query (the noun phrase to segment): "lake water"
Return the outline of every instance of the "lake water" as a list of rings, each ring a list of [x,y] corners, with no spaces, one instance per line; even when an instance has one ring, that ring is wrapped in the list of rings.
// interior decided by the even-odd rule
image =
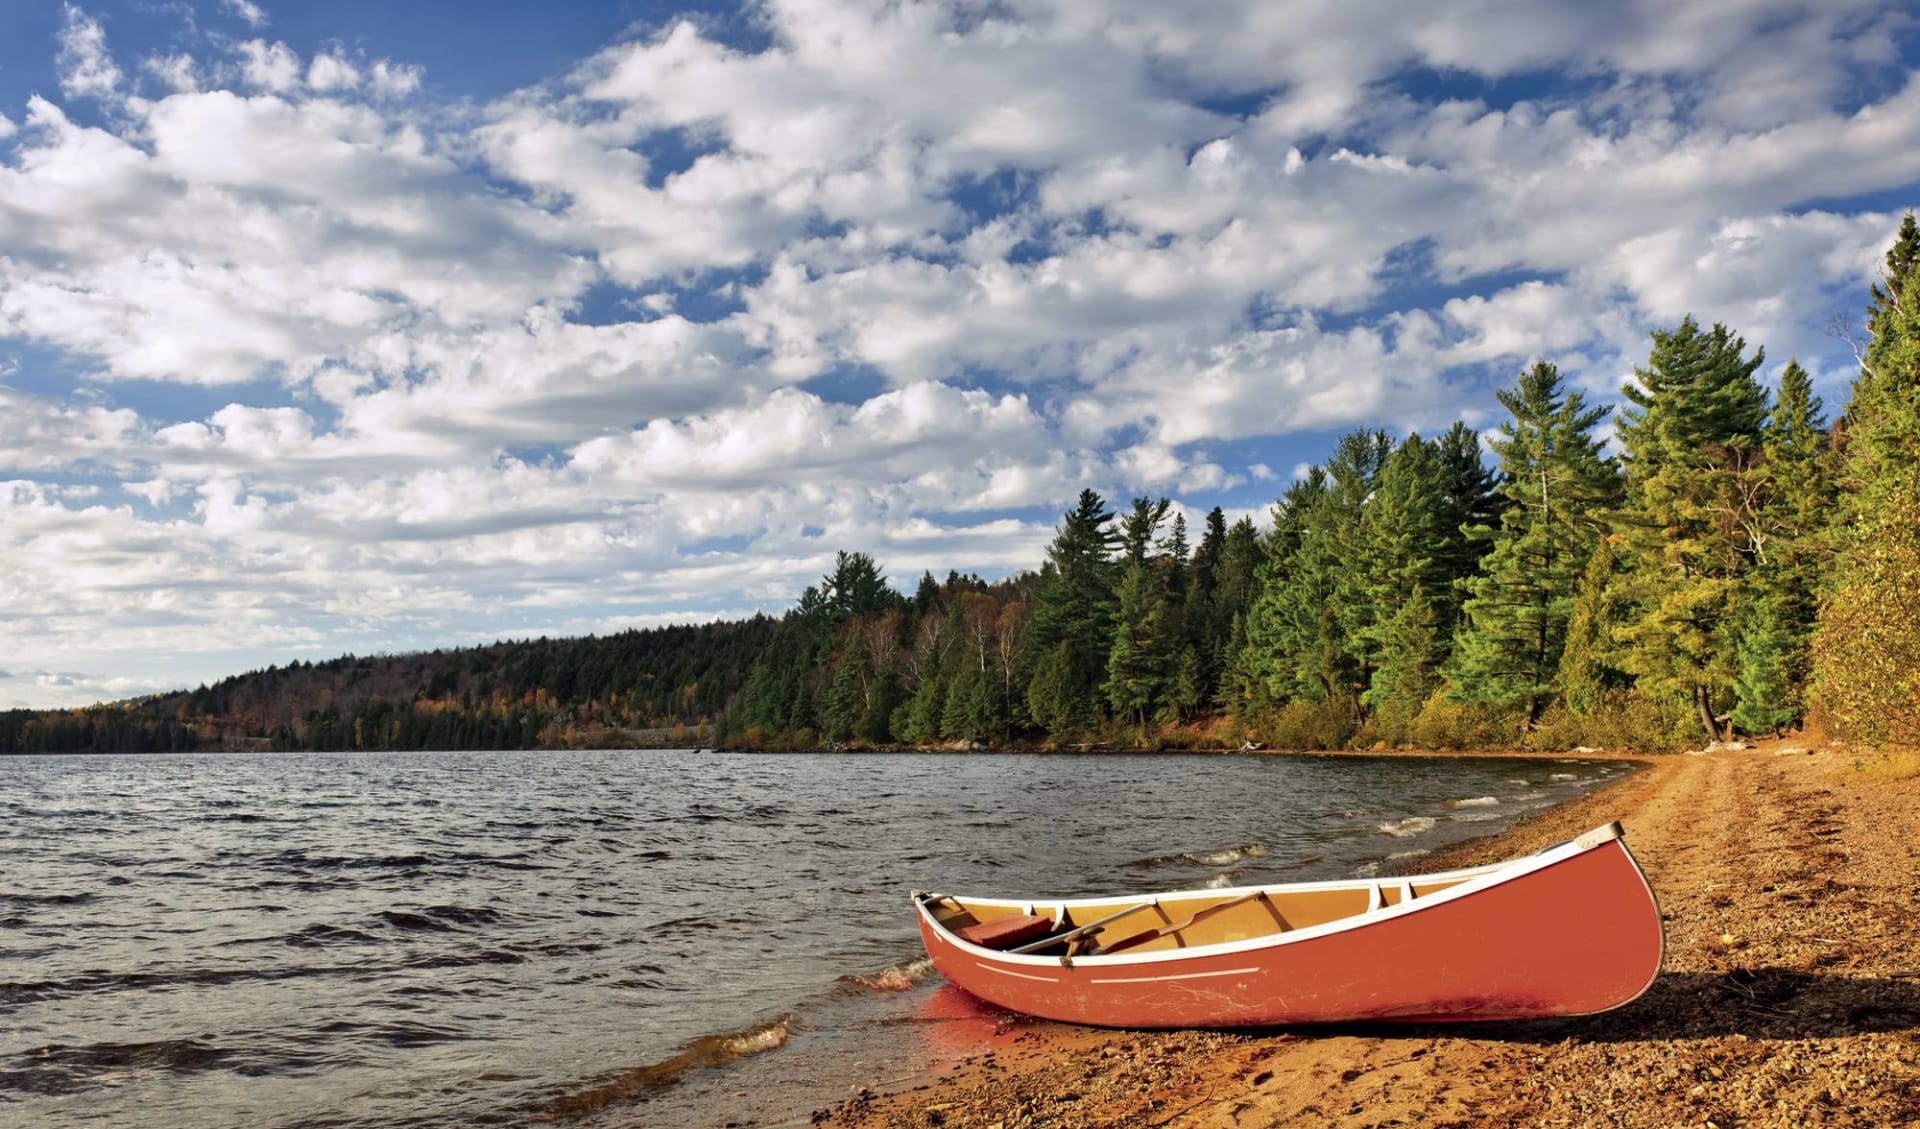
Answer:
[[[0,1122],[25,1126],[314,1127],[559,1123],[686,1126],[790,1123],[859,1082],[910,1069],[957,1050],[948,1024],[969,1009],[929,978],[905,895],[910,887],[1039,897],[1339,877],[1389,868],[1437,846],[1493,830],[1627,770],[1617,763],[1450,759],[1119,755],[724,755],[674,751],[0,757]]]

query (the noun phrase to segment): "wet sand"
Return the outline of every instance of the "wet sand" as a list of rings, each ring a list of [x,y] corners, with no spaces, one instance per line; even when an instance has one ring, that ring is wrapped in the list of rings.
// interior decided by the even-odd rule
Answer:
[[[1501,834],[1420,861],[1419,871],[1488,862],[1537,849],[1612,819],[1620,819],[1668,919],[1664,973],[1641,1000],[1603,1016],[1523,1024],[1338,1028],[1308,1032],[1105,1032],[1014,1020],[980,1024],[943,1069],[815,1111],[813,1123],[852,1129],[1037,1129],[1041,1127],[1462,1126],[1920,1126],[1920,778],[1886,783],[1858,775],[1851,754],[1772,742],[1758,749],[1656,758],[1644,773]]]

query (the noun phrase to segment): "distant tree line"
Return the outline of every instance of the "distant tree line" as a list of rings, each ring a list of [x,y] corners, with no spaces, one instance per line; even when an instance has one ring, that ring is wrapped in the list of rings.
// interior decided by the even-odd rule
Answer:
[[[774,637],[779,621],[758,615],[748,620],[627,631],[607,636],[503,642],[477,647],[392,656],[346,656],[318,663],[300,661],[242,674],[188,691],[81,710],[0,712],[0,752],[166,751],[199,748],[311,750],[531,748],[664,741],[678,731],[696,738],[744,683],[747,671]]]
[[[0,751],[153,750],[192,746],[306,749],[544,747],[628,741],[640,729],[705,726],[728,744],[759,747],[1024,743],[1463,747],[1513,744],[1661,747],[1792,729],[1812,718],[1869,743],[1920,742],[1920,230],[1908,214],[1873,289],[1848,406],[1831,423],[1802,366],[1789,362],[1771,391],[1757,379],[1765,355],[1725,327],[1687,320],[1657,332],[1616,416],[1567,386],[1553,364],[1535,363],[1497,397],[1507,414],[1487,446],[1462,422],[1432,438],[1357,430],[1283,492],[1266,532],[1213,508],[1196,533],[1166,498],[1137,498],[1117,512],[1090,489],[1064,515],[1039,571],[993,582],[962,574],[922,575],[911,597],[895,590],[874,558],[850,551],[782,617],[272,668],[181,693],[84,710],[0,713]]]

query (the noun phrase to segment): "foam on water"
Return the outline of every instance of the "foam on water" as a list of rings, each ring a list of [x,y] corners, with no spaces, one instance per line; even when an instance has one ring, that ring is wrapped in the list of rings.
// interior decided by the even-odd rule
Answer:
[[[838,982],[861,989],[882,992],[895,992],[908,990],[924,981],[933,974],[934,970],[930,960],[923,957],[890,966],[877,972],[863,974],[853,973],[841,975]]]

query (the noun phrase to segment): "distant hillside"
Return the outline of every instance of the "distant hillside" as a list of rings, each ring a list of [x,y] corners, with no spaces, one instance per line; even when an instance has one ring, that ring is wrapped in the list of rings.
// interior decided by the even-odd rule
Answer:
[[[199,689],[74,710],[0,712],[0,752],[132,752],[259,748],[295,750],[512,748],[697,743],[779,629],[781,620],[758,615],[750,620],[630,631],[602,637],[499,642],[479,647],[390,656],[347,656],[315,664],[301,661],[238,675]]]

